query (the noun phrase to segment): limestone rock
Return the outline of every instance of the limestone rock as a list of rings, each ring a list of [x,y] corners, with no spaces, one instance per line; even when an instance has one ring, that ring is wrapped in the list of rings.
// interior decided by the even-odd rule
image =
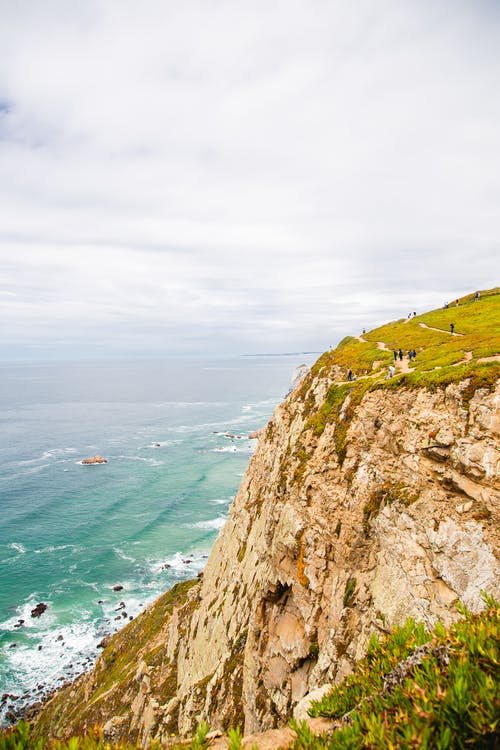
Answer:
[[[332,690],[333,686],[330,682],[313,690],[305,695],[296,705],[293,711],[293,718],[298,722],[306,721],[309,717],[308,711],[313,701],[318,701],[325,695]]]

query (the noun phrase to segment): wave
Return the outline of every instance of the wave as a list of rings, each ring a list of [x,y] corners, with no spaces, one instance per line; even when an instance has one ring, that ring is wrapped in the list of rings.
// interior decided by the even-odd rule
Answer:
[[[26,629],[40,631],[44,631],[54,625],[55,619],[50,600],[45,599],[34,591],[27,600],[15,609],[15,615],[0,623],[0,631],[13,632],[17,632],[19,620],[24,620],[23,627],[23,633]],[[40,618],[33,618],[30,613],[37,605],[42,600],[49,606]]]
[[[23,544],[14,542],[7,544],[8,548],[15,550],[21,554],[25,554],[27,550],[26,549]]]
[[[211,452],[220,453],[228,453],[251,454],[255,451],[255,447],[249,444],[248,444],[243,447],[239,448],[235,445],[225,446],[217,446],[212,449],[211,448]]]
[[[72,544],[65,544],[61,545],[49,545],[49,546],[34,550],[34,554],[43,554],[66,550],[69,549],[74,553],[80,552],[82,548]]]
[[[280,399],[279,398],[275,399],[268,399],[262,400],[255,402],[248,402],[242,406],[242,411],[247,412],[262,408],[266,408],[266,409],[270,407],[274,408]]]
[[[118,557],[126,561],[132,562],[136,562],[136,558],[126,555],[123,550],[118,547],[114,546],[113,545],[113,550]]]
[[[42,459],[46,459],[69,454],[76,453],[78,449],[71,447],[64,448],[56,448],[48,450],[43,452]]]
[[[221,505],[225,505],[229,504],[234,500],[234,496],[230,496],[232,497],[224,498],[218,498],[210,499],[208,502],[211,504]]]
[[[160,561],[150,561],[150,569],[155,575],[164,570],[167,570],[175,575],[184,575],[188,573],[192,574],[193,570],[198,570],[204,565],[207,555],[199,552],[193,553],[186,553],[178,551],[173,555]]]
[[[190,528],[197,528],[207,530],[220,530],[224,525],[227,519],[228,518],[222,516],[215,519],[188,524],[185,524]]]
[[[27,641],[18,643],[16,648],[4,648],[2,657],[5,668],[11,676],[6,678],[3,687],[4,691],[18,697],[10,702],[19,709],[44,698],[64,681],[75,679],[80,674],[90,668],[95,660],[98,637],[95,626],[90,622],[81,622],[70,625],[61,626],[36,636],[29,635]],[[4,703],[2,707],[2,714],[6,712],[8,704]]]
[[[0,477],[0,482],[10,482],[13,480],[18,479],[35,474],[38,474],[46,468],[50,466],[49,462],[44,464],[32,467],[32,468],[12,474],[6,474]]]
[[[152,466],[159,466],[164,465],[164,461],[158,460],[151,457],[147,457],[132,455],[119,455],[115,458],[121,461],[139,461],[148,464]]]

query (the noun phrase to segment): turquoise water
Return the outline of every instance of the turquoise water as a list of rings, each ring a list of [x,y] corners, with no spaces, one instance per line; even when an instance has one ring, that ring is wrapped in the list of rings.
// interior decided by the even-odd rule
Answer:
[[[2,703],[3,718],[11,706],[32,702],[54,687],[90,666],[98,653],[97,644],[105,634],[115,631],[158,595],[179,580],[194,576],[202,569],[256,444],[247,435],[264,424],[286,392],[295,367],[313,357],[295,356],[208,361],[174,360],[139,362],[0,365],[0,692],[18,696]],[[82,466],[81,459],[100,453],[109,460],[106,465]],[[31,618],[31,611],[39,601],[49,605],[40,618]]]

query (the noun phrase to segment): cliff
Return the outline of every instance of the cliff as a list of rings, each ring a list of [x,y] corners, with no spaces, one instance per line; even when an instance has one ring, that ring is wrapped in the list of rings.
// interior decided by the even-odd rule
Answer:
[[[499,320],[500,296],[494,289],[475,304],[464,299],[456,309],[439,311],[385,326],[356,339],[351,337],[323,356],[276,411],[260,437],[259,443],[201,579],[177,585],[111,639],[91,672],[57,693],[36,716],[35,729],[37,733],[69,736],[101,723],[108,738],[139,741],[189,735],[203,718],[215,729],[241,725],[247,734],[284,725],[299,701],[315,687],[340,681],[363,655],[373,632],[386,632],[410,616],[430,627],[439,619],[446,625],[458,616],[453,606],[459,599],[474,612],[482,608],[481,590],[500,595],[498,570],[499,524],[500,341],[491,334],[491,320]],[[387,365],[393,361],[393,348],[416,348],[417,361],[399,360],[396,377],[387,378]],[[448,317],[452,313],[457,335],[450,335]],[[356,380],[346,382],[346,368],[354,370]]]

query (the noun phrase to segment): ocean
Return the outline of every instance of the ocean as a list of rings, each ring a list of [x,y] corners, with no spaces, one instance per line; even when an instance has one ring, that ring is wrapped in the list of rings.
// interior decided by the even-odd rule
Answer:
[[[257,442],[248,435],[265,424],[288,390],[294,370],[300,363],[312,364],[314,355],[290,355],[207,360],[183,359],[144,361],[0,364],[0,719],[7,724],[11,712],[38,700],[59,685],[91,667],[99,651],[97,647],[104,636],[119,629],[153,599],[180,580],[195,577],[203,567]],[[100,465],[82,465],[82,459],[99,454],[109,461]],[[38,618],[30,615],[39,602],[48,606]]]

